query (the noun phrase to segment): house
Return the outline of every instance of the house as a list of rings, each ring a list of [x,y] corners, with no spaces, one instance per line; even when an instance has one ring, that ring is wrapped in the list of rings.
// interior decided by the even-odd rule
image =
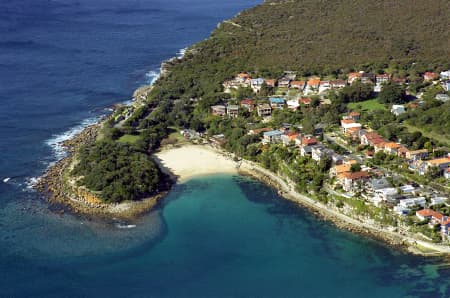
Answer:
[[[397,198],[399,195],[397,188],[389,187],[388,188],[384,188],[378,189],[374,191],[374,195],[373,200],[376,202],[380,202],[382,201],[391,203],[395,203]]]
[[[397,155],[398,151],[398,149],[402,147],[401,145],[394,142],[387,142],[389,143],[385,143],[384,148],[385,153],[393,155]]]
[[[425,72],[423,76],[425,82],[426,81],[433,81],[437,79],[438,79],[439,76],[436,73],[432,72]]]
[[[235,118],[239,116],[239,106],[237,105],[228,105],[227,108],[227,115],[230,117]]]
[[[317,139],[311,136],[306,136],[301,138],[301,142],[300,151],[301,156],[312,155],[312,150],[313,146],[317,145],[318,143]]]
[[[327,148],[323,145],[319,144],[320,145],[316,145],[312,146],[311,151],[311,158],[319,162],[324,158],[328,156],[328,157],[332,158],[334,151]]]
[[[389,182],[384,178],[379,178],[381,179],[371,179],[368,184],[367,187],[368,190],[372,192],[374,192],[377,190],[381,189],[388,188],[391,186]]]
[[[290,83],[290,87],[293,88],[297,89],[301,91],[304,89],[305,85],[305,81],[291,81]]]
[[[430,199],[430,202],[429,206],[433,206],[447,203],[448,199],[445,197],[434,197]]]
[[[430,169],[435,167],[442,171],[444,173],[450,166],[450,157],[446,156],[448,157],[438,158],[430,160],[424,162],[425,166],[424,168],[420,169],[419,170],[419,174],[422,175],[423,175],[430,170]]]
[[[378,141],[373,144],[373,145],[375,153],[377,153],[381,151],[385,152],[385,144],[388,142],[382,141]]]
[[[243,108],[249,111],[250,112],[252,112],[254,109],[254,101],[251,99],[243,99],[245,100],[241,100],[240,104],[242,108]]]
[[[359,121],[360,119],[361,114],[359,112],[353,111],[349,113],[348,118],[349,119],[356,121]]]
[[[414,186],[410,185],[402,185],[404,186],[400,186],[400,188],[399,188],[401,192],[401,193],[405,194],[409,194],[414,192],[417,189]]]
[[[431,223],[435,223],[436,224],[442,222],[444,218],[444,215],[434,210],[430,209],[424,209],[416,211],[416,216],[421,220],[430,220]]]
[[[412,207],[417,206],[425,207],[426,203],[426,201],[425,197],[413,197],[415,198],[410,198],[402,199],[400,200],[398,205],[405,208],[409,208],[408,209]]]
[[[266,79],[265,81],[267,86],[273,88],[276,86],[277,82],[277,80],[275,79]]]
[[[291,80],[288,78],[284,77],[278,80],[278,87],[283,88],[288,88],[290,84]]]
[[[346,172],[350,172],[351,168],[351,164],[340,164],[335,166],[330,169],[330,175],[333,176],[337,176],[341,174]]]
[[[435,97],[435,99],[442,102],[446,102],[450,100],[450,96],[446,94],[437,94]]]
[[[375,132],[368,132],[362,135],[361,134],[360,141],[361,145],[368,145],[372,146],[376,143],[384,140],[382,137]]]
[[[299,100],[289,100],[286,102],[288,109],[295,111],[297,110],[300,105],[299,102]]]
[[[388,74],[379,74],[374,78],[376,78],[376,82],[377,84],[381,84],[389,82],[390,78],[390,75]]]
[[[269,98],[270,105],[272,109],[283,109],[285,104],[285,100],[282,98],[274,97],[270,97],[272,98]]]
[[[358,187],[362,187],[365,181],[366,181],[370,178],[370,174],[368,172],[364,171],[358,171],[356,172],[346,172],[342,173],[337,176],[340,183],[341,183],[344,190],[349,192],[354,190]]]
[[[251,87],[254,92],[257,93],[261,90],[261,87],[264,82],[264,79],[262,78],[257,78],[255,79],[251,79],[250,84]]]
[[[428,150],[426,149],[422,149],[420,150],[410,151],[406,153],[406,158],[409,160],[413,160],[413,161],[425,159],[428,155]]]
[[[393,105],[391,109],[391,113],[392,113],[396,116],[398,116],[406,112],[405,107],[402,105]]]
[[[373,82],[375,79],[375,75],[371,73],[365,73],[365,71],[362,75],[361,80],[361,82],[366,84],[369,83],[373,83]]]
[[[441,82],[441,85],[445,91],[448,91],[446,92],[450,91],[450,80],[445,81]]]
[[[334,89],[344,88],[347,84],[344,80],[331,80],[330,83],[330,87]]]
[[[225,116],[227,112],[227,109],[225,105],[214,105],[216,106],[211,106],[211,111],[213,115],[218,116]]]
[[[405,158],[406,158],[406,155],[409,151],[406,147],[402,146],[400,146],[397,151],[397,153],[398,157]]]
[[[318,90],[320,85],[320,79],[312,78],[313,79],[309,79],[307,83],[307,88],[310,90]]]
[[[400,215],[407,215],[412,207],[416,206],[425,207],[426,201],[424,197],[419,197],[417,198],[412,198],[400,199],[399,204],[393,208],[394,211]]]
[[[440,75],[439,75],[442,80],[446,80],[450,79],[450,70],[446,70],[448,71],[444,71],[440,72]]]
[[[354,120],[348,119],[342,119],[341,122],[341,126],[343,130],[344,133],[347,133],[347,131],[349,128],[353,128],[357,127],[357,128],[361,129],[362,125],[360,123],[356,123]]]
[[[350,85],[354,83],[356,81],[361,79],[362,75],[363,72],[353,72],[348,74],[348,81],[347,81]]]
[[[270,128],[256,128],[258,129],[253,129],[249,130],[248,135],[256,135],[260,134],[264,132],[272,131],[274,129]]]
[[[370,73],[366,73],[363,71],[359,71],[361,72],[354,72],[349,74],[348,77],[348,82],[350,85],[354,83],[355,81],[359,80],[363,83],[372,83],[375,78],[376,77],[372,74]]]
[[[361,127],[359,126],[355,126],[357,127],[351,127],[347,129],[346,128],[345,134],[353,140],[357,140],[359,137],[359,132],[361,131]]]
[[[302,138],[301,143],[304,146],[309,146],[318,144],[318,142],[316,138],[311,136],[306,136]]]
[[[320,81],[319,84],[319,92],[321,93],[331,88],[331,85],[330,81]]]
[[[269,104],[260,104],[259,106],[258,104],[257,110],[258,116],[262,117],[266,117],[271,116],[271,114],[272,110]]]
[[[271,130],[273,131],[264,132],[263,134],[263,138],[262,143],[265,144],[272,144],[281,142],[281,137],[283,134],[284,133],[278,130]]]
[[[291,132],[287,131],[281,136],[281,140],[282,142],[285,146],[289,145],[293,143],[295,143],[295,141],[300,134],[301,133],[295,132]]]

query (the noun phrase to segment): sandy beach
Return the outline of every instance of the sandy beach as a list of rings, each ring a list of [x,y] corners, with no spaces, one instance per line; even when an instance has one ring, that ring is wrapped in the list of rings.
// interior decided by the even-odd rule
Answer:
[[[221,173],[230,173],[237,174],[238,172],[237,168],[238,164],[230,158],[208,146],[198,145],[184,145],[180,147],[168,148],[162,150],[154,155],[154,158],[165,172],[170,175],[175,176],[178,182],[182,183],[196,176],[200,176]]]

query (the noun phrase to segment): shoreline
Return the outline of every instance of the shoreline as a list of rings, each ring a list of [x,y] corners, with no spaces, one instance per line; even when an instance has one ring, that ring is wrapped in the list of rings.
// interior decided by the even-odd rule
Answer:
[[[247,160],[235,161],[232,159],[231,154],[227,152],[209,145],[199,145],[183,144],[178,147],[168,148],[164,148],[156,154],[159,158],[158,164],[176,178],[176,183],[183,183],[192,178],[212,174],[226,173],[252,177],[277,190],[279,195],[285,199],[289,200],[306,208],[321,219],[332,223],[338,228],[380,241],[396,249],[400,249],[408,253],[420,256],[433,257],[442,257],[450,254],[450,247],[448,247],[417,239],[409,235],[404,235],[389,229],[389,227],[371,223],[366,220],[357,219],[344,214],[338,210],[335,210],[329,206],[314,200],[307,195],[296,192],[292,183],[286,181],[280,176],[268,170],[253,162]],[[220,169],[220,164],[214,164],[210,161],[213,155],[215,160],[227,161],[230,166],[229,170]],[[188,164],[194,169],[200,166],[201,171],[192,171],[187,174],[185,170]],[[210,154],[210,158],[198,159],[199,155],[203,157],[199,152],[203,152],[206,155]],[[202,164],[207,163],[209,166],[205,169]],[[183,158],[186,156],[190,156],[190,159]],[[231,167],[236,168],[231,171]],[[179,154],[170,154],[175,152]]]
[[[291,184],[285,181],[283,178],[272,172],[263,168],[259,165],[250,161],[243,160],[239,172],[242,175],[250,176],[277,190],[279,195],[285,199],[292,201],[306,208],[325,221],[333,223],[336,227],[367,237],[382,241],[384,243],[396,249],[400,249],[409,253],[420,256],[429,257],[442,257],[450,254],[450,247],[443,246],[413,238],[407,235],[403,235],[394,231],[390,231],[387,227],[381,227],[365,221],[354,218],[332,209],[330,207],[312,199],[306,195],[296,192]]]
[[[291,182],[253,162],[246,160],[235,161],[232,154],[219,148],[208,145],[196,145],[186,142],[180,144],[163,147],[153,154],[152,157],[164,173],[170,176],[174,183],[181,184],[193,178],[215,174],[232,174],[252,177],[277,190],[280,196],[304,207],[321,219],[334,224],[337,228],[344,229],[357,234],[379,240],[393,248],[402,250],[415,255],[430,257],[442,257],[450,254],[450,247],[440,245],[413,238],[363,220],[357,219],[346,215],[303,194],[296,192]],[[83,145],[95,140],[103,121],[87,127],[83,131],[67,141],[62,142],[62,147],[67,151],[67,157],[58,161],[43,174],[34,188],[37,189],[55,212],[63,214],[67,211],[73,214],[109,220],[113,217],[125,220],[133,220],[146,214],[158,206],[170,190],[162,192],[156,195],[139,201],[125,202],[117,204],[89,204],[68,195],[64,190],[63,171],[71,164],[74,153]]]

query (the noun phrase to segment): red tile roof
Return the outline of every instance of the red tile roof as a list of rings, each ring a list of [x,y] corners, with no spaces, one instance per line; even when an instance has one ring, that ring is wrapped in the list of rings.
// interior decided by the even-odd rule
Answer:
[[[356,172],[348,172],[342,173],[342,176],[347,179],[354,180],[358,180],[360,179],[369,177],[371,175],[368,172],[364,171],[360,171]]]
[[[241,101],[240,104],[243,105],[253,105],[254,103],[252,99],[245,99]]]
[[[305,145],[312,145],[317,144],[318,141],[317,140],[315,137],[305,137],[303,138],[302,139],[302,144]]]
[[[308,80],[307,84],[310,86],[315,86],[320,84],[320,79],[311,79],[309,80]]]
[[[389,142],[385,144],[385,147],[391,149],[397,149],[401,147],[402,146],[398,144],[393,142]]]
[[[424,209],[422,210],[416,211],[416,215],[418,216],[427,217],[431,217],[436,220],[438,221],[442,221],[442,220],[444,217],[445,216],[440,213],[431,209]]]

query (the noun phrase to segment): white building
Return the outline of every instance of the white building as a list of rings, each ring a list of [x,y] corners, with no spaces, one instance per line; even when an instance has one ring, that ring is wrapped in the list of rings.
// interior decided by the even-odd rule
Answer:
[[[405,107],[402,105],[393,105],[391,109],[391,113],[392,113],[396,116],[398,116],[406,112]]]
[[[426,203],[426,201],[425,197],[415,197],[413,198],[403,199],[399,201],[398,207],[399,206],[403,208],[408,209],[412,207],[417,206],[425,207]]]

